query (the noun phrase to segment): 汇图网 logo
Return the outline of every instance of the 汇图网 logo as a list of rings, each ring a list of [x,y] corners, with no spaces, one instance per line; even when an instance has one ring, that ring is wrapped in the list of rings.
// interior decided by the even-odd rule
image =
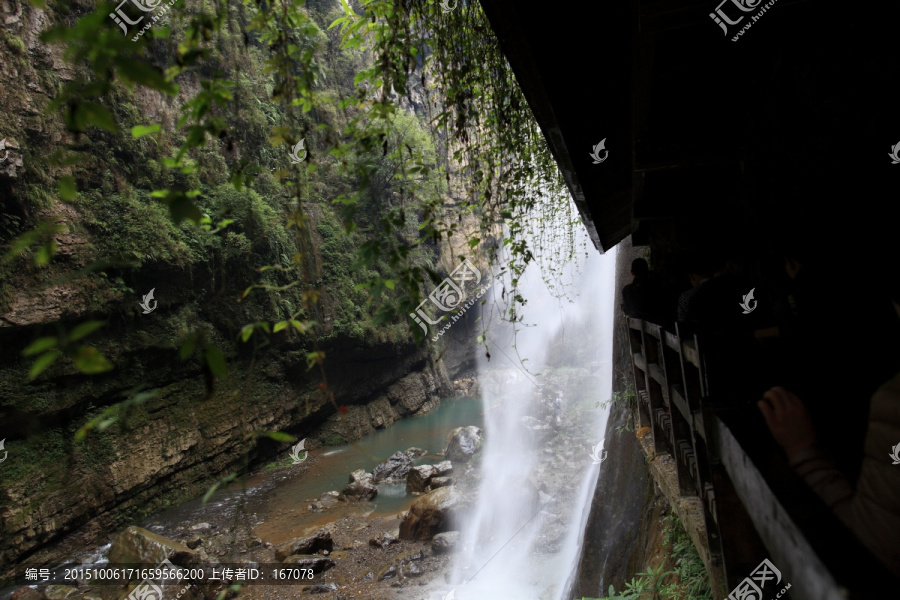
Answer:
[[[467,282],[471,281],[473,285],[478,285],[481,280],[481,272],[466,258],[462,263],[429,294],[427,298],[418,305],[415,313],[410,313],[410,317],[418,323],[427,335],[428,329],[425,323],[435,325],[440,322],[440,318],[432,320],[422,307],[429,299],[437,308],[444,312],[460,308],[467,298],[465,287]]]
[[[294,146],[289,154],[290,159],[292,164],[298,164],[302,162],[307,156],[307,152],[304,147],[305,142],[305,138],[302,139]]]
[[[599,164],[606,160],[609,152],[605,149],[605,145],[606,137],[593,147],[591,154],[589,154],[593,160],[593,164]],[[599,153],[601,151],[606,151],[602,158],[600,158]]]
[[[603,445],[605,440],[605,438],[593,447],[590,456],[594,464],[601,464],[606,457],[608,453],[603,449]]]
[[[892,164],[900,164],[900,141],[894,146],[893,146],[889,155],[892,160]],[[0,149],[2,149],[2,145],[0,145]]]
[[[757,306],[757,301],[753,297],[755,289],[754,287],[750,292],[742,297],[742,301],[739,306],[743,309],[743,314],[748,314],[754,310]],[[752,301],[752,305],[750,304]]]
[[[154,295],[155,287],[149,293],[143,296],[142,302],[138,303],[143,310],[143,314],[148,314],[156,308],[158,303],[154,300]],[[151,300],[153,303],[152,307],[150,307]]]
[[[888,455],[893,460],[892,464],[895,465],[900,464],[900,444],[896,444],[898,445],[892,447],[892,453]],[[0,442],[0,449],[2,449],[2,442]]]
[[[131,40],[135,41],[151,28],[153,24],[161,18],[177,0],[170,0],[167,4],[163,4],[164,0],[123,0],[109,16],[121,27],[126,36],[129,34],[128,26],[137,25],[143,21],[146,15],[142,15],[133,20],[127,15],[123,8],[126,4],[131,3],[140,11],[144,13],[153,13],[160,9],[162,9],[152,16],[150,20]]]
[[[293,465],[301,464],[308,456],[308,451],[304,449],[305,439],[303,439],[291,448],[290,456]],[[302,459],[300,456],[301,452],[303,454]]]
[[[769,581],[772,581],[776,587],[782,581],[782,574],[768,559],[764,559],[749,576],[739,583],[732,591],[726,600],[764,600],[763,591]],[[777,600],[781,598],[791,586],[789,582],[785,587],[771,597]]]

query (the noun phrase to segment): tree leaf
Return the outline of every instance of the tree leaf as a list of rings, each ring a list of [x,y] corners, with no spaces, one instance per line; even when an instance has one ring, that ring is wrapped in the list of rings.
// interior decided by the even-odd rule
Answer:
[[[270,438],[276,441],[281,442],[294,442],[295,438],[287,433],[279,432],[267,432],[266,435]]]
[[[44,337],[36,340],[22,351],[22,356],[30,356],[44,352],[44,351],[57,346],[58,340],[54,337]]]
[[[66,175],[59,178],[58,187],[60,198],[65,201],[71,201],[75,199],[76,195],[76,186],[74,178],[70,175]]]
[[[275,322],[273,329],[273,333],[276,333],[286,328],[289,322],[285,321],[281,321],[276,323]]]
[[[29,373],[29,379],[32,380],[45,370],[57,359],[60,354],[60,350],[51,350],[38,358],[32,366]]]
[[[211,371],[217,376],[224,379],[227,375],[227,371],[226,362],[224,356],[217,346],[213,344],[208,344],[205,348],[205,360]]]
[[[86,336],[107,324],[103,321],[88,321],[90,322],[83,323],[74,328],[68,336],[68,341],[76,341]]]
[[[113,367],[103,355],[99,351],[92,347],[86,346],[81,346],[76,354],[73,358],[74,363],[83,373],[90,374],[95,374],[105,372],[113,369]]]
[[[160,131],[161,127],[159,124],[152,124],[154,125],[142,126],[136,126],[132,127],[131,132],[133,138],[138,139],[149,134]]]

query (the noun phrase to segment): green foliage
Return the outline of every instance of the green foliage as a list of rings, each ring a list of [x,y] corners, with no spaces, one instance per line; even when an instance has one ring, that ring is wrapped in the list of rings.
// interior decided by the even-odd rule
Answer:
[[[82,372],[88,374],[95,374],[111,370],[113,367],[103,355],[93,347],[77,344],[77,341],[93,332],[107,323],[96,321],[91,321],[80,324],[68,332],[61,329],[57,336],[49,336],[38,338],[22,351],[22,355],[28,357],[37,356],[29,373],[29,380],[34,379],[53,364],[61,356],[68,356]]]
[[[666,564],[674,564],[674,571],[664,571],[664,563],[655,568],[651,568],[626,583],[625,589],[617,594],[612,584],[605,598],[582,598],[582,600],[713,600],[706,571],[697,551],[676,515],[671,514],[663,518],[663,541],[669,552]]]

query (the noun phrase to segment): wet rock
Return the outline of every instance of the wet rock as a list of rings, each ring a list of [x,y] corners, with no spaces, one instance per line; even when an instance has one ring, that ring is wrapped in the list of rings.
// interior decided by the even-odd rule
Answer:
[[[64,599],[77,594],[78,590],[75,586],[59,585],[49,585],[43,588],[43,596],[48,600],[64,600]]]
[[[417,577],[423,575],[424,571],[418,564],[414,562],[409,562],[403,569],[403,574],[408,577]]]
[[[372,571],[368,571],[367,573],[360,578],[359,579],[361,582],[374,580],[376,574]]]
[[[123,531],[113,542],[108,552],[109,563],[146,564],[156,565],[168,559],[175,564],[184,565],[195,561],[197,555],[195,551],[180,543],[151,532],[139,527],[132,526]]]
[[[286,558],[282,563],[289,564],[298,568],[303,568],[312,569],[314,573],[320,573],[334,567],[337,564],[332,560],[328,558],[311,555],[293,555]]]
[[[452,485],[454,479],[450,477],[434,477],[429,481],[429,485],[431,489],[435,489]]]
[[[414,447],[406,449],[405,454],[413,459],[426,455],[428,452],[420,448]]]
[[[200,530],[207,530],[211,529],[211,525],[210,524],[205,522],[201,522],[201,523],[196,524],[191,527],[191,530],[197,531]]]
[[[373,476],[369,473],[362,469],[358,469],[350,474],[349,483],[355,483],[364,482],[371,483]]]
[[[202,538],[197,537],[184,541],[184,545],[193,550],[198,548],[203,542]]]
[[[397,565],[391,564],[380,572],[377,577],[377,581],[383,581],[390,578],[396,577],[398,574],[398,570]]]
[[[338,498],[339,501],[367,501],[376,497],[378,493],[377,487],[368,482],[356,482],[350,484],[343,489]]]
[[[385,548],[389,545],[399,543],[400,541],[399,539],[390,534],[385,532],[369,540],[369,545],[381,548]]]
[[[458,531],[447,531],[449,532],[440,533],[434,536],[431,547],[433,554],[447,554],[452,553],[458,550],[461,533]]]
[[[372,470],[373,483],[379,483],[387,481],[403,481],[406,477],[408,472],[413,465],[412,460],[405,452],[396,452]]]
[[[423,492],[427,491],[427,487],[430,479],[434,476],[437,471],[433,465],[424,465],[411,468],[407,474],[406,483],[406,489],[407,493],[418,492]]]
[[[339,589],[339,585],[334,582],[329,582],[327,583],[322,583],[316,584],[309,588],[309,593],[311,594],[326,593],[333,592]]]
[[[445,460],[433,466],[436,470],[435,476],[442,477],[452,473],[453,469],[452,462],[449,460]]]
[[[444,456],[451,461],[458,462],[468,462],[478,449],[482,446],[483,440],[483,433],[481,429],[475,426],[468,426],[454,429],[447,436],[447,446],[444,452]]]
[[[44,600],[44,596],[40,592],[33,588],[25,586],[18,589],[13,592],[10,597],[10,600]]]
[[[430,540],[434,535],[453,529],[458,516],[471,507],[473,503],[471,499],[465,496],[454,486],[449,486],[434,490],[416,499],[413,503],[400,525],[400,538],[419,541]]]

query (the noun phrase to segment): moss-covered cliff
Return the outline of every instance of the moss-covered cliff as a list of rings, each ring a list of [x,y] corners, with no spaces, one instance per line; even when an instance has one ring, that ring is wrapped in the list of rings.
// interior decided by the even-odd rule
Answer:
[[[10,157],[0,166],[0,248],[6,255],[13,239],[44,224],[45,242],[11,254],[0,265],[0,408],[9,458],[0,469],[2,518],[0,570],[28,556],[57,560],[67,546],[197,494],[249,462],[272,456],[286,445],[253,433],[277,430],[312,439],[327,420],[319,441],[334,443],[357,437],[438,401],[448,385],[443,365],[413,342],[405,321],[371,325],[375,309],[358,286],[372,275],[354,264],[357,251],[392,193],[390,178],[363,203],[357,231],[346,235],[332,200],[362,184],[339,172],[339,159],[315,155],[319,131],[339,131],[351,116],[337,101],[354,91],[353,75],[367,64],[364,52],[341,50],[335,34],[319,41],[327,48],[319,65],[318,93],[335,101],[306,114],[299,124],[318,169],[304,180],[278,179],[277,170],[287,165],[287,150],[270,145],[271,127],[284,119],[283,107],[269,101],[273,83],[260,42],[246,39],[244,11],[231,14],[203,68],[222,71],[232,83],[233,102],[213,110],[230,124],[231,137],[214,140],[189,155],[197,170],[187,174],[163,166],[184,140],[179,107],[200,90],[200,76],[190,72],[180,76],[176,98],[117,82],[104,102],[120,129],[157,122],[161,131],[141,137],[116,135],[93,127],[78,135],[70,133],[62,114],[45,112],[63,84],[84,73],[64,60],[61,49],[39,41],[41,30],[72,17],[16,0],[9,0],[0,30],[0,138],[5,138]],[[37,338],[56,337],[61,345],[86,320],[105,324],[80,341],[104,355],[112,369],[87,375],[65,352],[33,380],[28,377],[36,359],[21,352]],[[164,188],[199,189],[195,204],[211,219],[208,227],[173,222],[169,212],[151,193]],[[406,143],[425,155],[435,152],[415,113],[400,114]],[[294,183],[300,186],[310,221],[308,238],[290,226]],[[229,168],[242,159],[262,166],[240,191],[228,181]],[[319,323],[314,336],[254,324],[292,318]],[[337,2],[310,2],[309,13],[323,29],[339,14]],[[438,246],[418,245],[411,259],[431,266],[441,262]],[[220,349],[227,363],[227,376],[201,357],[209,343]],[[322,294],[311,306],[298,281],[302,272]],[[56,184],[62,175],[71,175],[77,193],[63,200]],[[324,372],[309,369],[308,354],[316,349],[325,353]],[[158,306],[145,314],[138,303],[152,288]],[[76,158],[67,164],[54,155],[66,146]],[[94,8],[88,2],[72,4],[76,17]],[[378,154],[349,160],[382,160],[388,173],[391,160]],[[341,420],[334,405],[369,407],[351,408]],[[334,401],[320,388],[323,372]],[[89,422],[93,427],[82,440],[77,434]],[[55,246],[53,257],[38,255]]]

